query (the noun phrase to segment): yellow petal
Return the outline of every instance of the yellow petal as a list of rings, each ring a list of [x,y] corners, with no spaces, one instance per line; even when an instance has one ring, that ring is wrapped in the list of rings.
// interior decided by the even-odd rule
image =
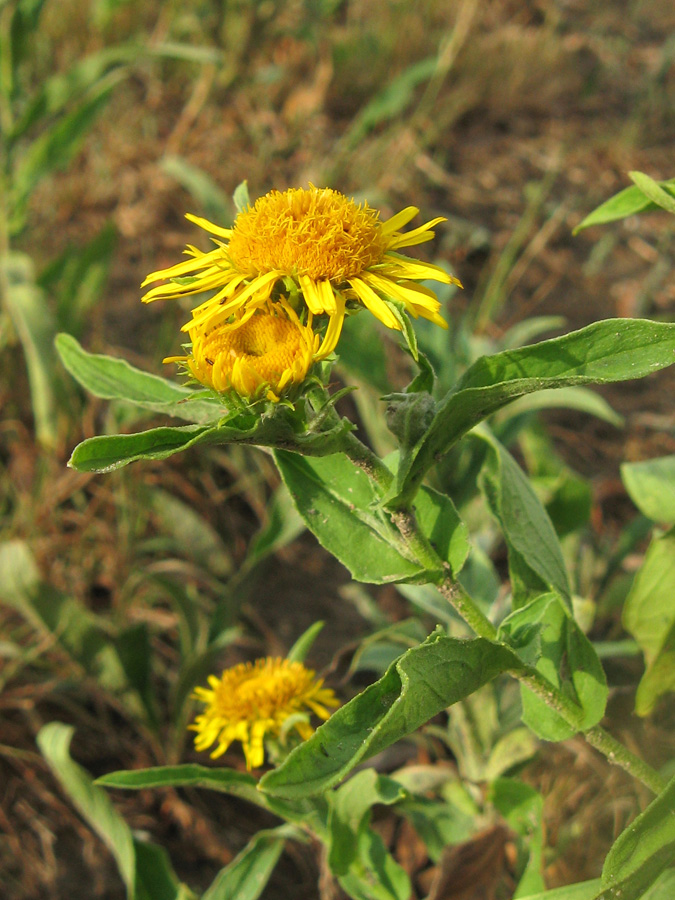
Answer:
[[[218,226],[203,218],[187,213],[184,217],[209,233],[218,235],[225,238],[229,239],[232,233],[232,229],[230,229]]]
[[[391,273],[393,277],[417,280],[434,280],[444,283],[461,285],[457,278],[449,274],[442,268],[433,264],[391,255],[386,253],[382,261],[386,264],[382,269],[387,274]]]
[[[225,263],[220,250],[215,250],[196,258],[191,258],[168,268],[157,271],[149,274],[143,282],[141,287],[156,281],[175,277],[179,277],[204,268],[209,267],[220,260]],[[222,271],[222,267],[217,267]]]
[[[392,217],[382,223],[381,228],[381,233],[385,236],[397,231],[409,222],[419,213],[419,209],[411,206],[404,209]]]
[[[393,235],[390,240],[388,245],[388,249],[396,249],[400,247],[416,245],[431,240],[435,235],[430,229],[440,222],[446,221],[445,217],[438,217],[408,232]]]
[[[345,301],[343,296],[338,292],[335,296],[337,309],[335,314],[330,317],[326,332],[320,346],[316,352],[316,357],[318,360],[325,359],[335,348],[338,342],[342,329],[345,316]]]
[[[401,327],[397,319],[385,303],[364,280],[357,278],[348,280],[350,284],[363,304],[374,315],[387,327],[397,330],[401,330]]]
[[[312,314],[316,315],[324,313],[325,309],[323,305],[323,295],[319,290],[317,282],[308,275],[300,275],[298,278],[301,290],[308,308]]]

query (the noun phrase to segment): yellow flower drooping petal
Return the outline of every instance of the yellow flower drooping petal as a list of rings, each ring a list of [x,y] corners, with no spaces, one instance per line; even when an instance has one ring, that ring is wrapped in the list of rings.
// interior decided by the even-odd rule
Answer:
[[[215,325],[198,314],[188,328],[193,347],[189,356],[168,358],[165,362],[177,362],[185,365],[199,382],[219,392],[234,391],[242,397],[253,399],[264,393],[268,399],[276,402],[285,391],[303,382],[317,355],[320,337],[310,327],[302,325],[291,308],[277,304],[268,306],[266,311],[249,310],[231,324]]]
[[[154,286],[144,296],[143,301],[181,297],[215,289],[216,293],[193,310],[193,320],[184,326],[185,331],[203,328],[206,333],[251,309],[259,310],[281,298],[291,303],[294,289],[305,302],[298,314],[302,322],[309,325],[310,315],[325,333],[316,358],[323,359],[336,348],[348,305],[365,307],[389,328],[401,330],[400,320],[388,307],[386,300],[399,301],[413,317],[422,316],[443,327],[448,327],[439,312],[440,303],[429,288],[415,290],[411,283],[423,279],[459,285],[459,280],[439,267],[399,255],[399,248],[420,244],[434,237],[433,227],[444,220],[441,216],[405,233],[400,230],[420,212],[416,207],[408,207],[382,223],[378,212],[364,203],[359,205],[335,190],[311,188],[269,192],[237,216],[230,230],[188,214],[190,220],[214,236],[217,248],[205,253],[190,246],[186,252],[190,259],[166,269],[154,272],[144,281],[144,286],[166,279],[179,279]]]
[[[329,707],[339,707],[339,702],[331,689],[323,687],[323,680],[315,678],[315,672],[306,668],[302,663],[280,658],[267,657],[251,663],[243,663],[223,671],[220,678],[211,675],[208,679],[209,688],[196,687],[193,697],[205,704],[205,709],[188,728],[196,732],[195,747],[199,752],[217,744],[210,757],[217,758],[223,755],[234,740],[242,743],[248,770],[260,767],[264,760],[264,738],[281,736],[288,721],[293,716],[292,727],[306,740],[314,731],[308,720],[308,714],[313,713],[324,721],[330,717]]]

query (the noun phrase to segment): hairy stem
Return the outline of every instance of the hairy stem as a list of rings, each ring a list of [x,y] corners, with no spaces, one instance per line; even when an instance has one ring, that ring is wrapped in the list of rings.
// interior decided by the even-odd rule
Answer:
[[[651,766],[635,755],[598,725],[584,731],[582,727],[583,715],[581,708],[552,684],[534,667],[524,666],[510,673],[528,687],[562,718],[571,728],[583,734],[586,740],[613,764],[618,765],[657,794],[665,789],[665,782]],[[420,531],[413,511],[409,508],[397,510],[390,518],[412,553],[428,571],[444,571],[447,575],[436,585],[439,591],[478,636],[494,641],[497,637],[497,630],[459,583],[451,577],[447,563],[442,561],[424,534]],[[384,492],[391,486],[394,477],[379,458],[352,433],[346,435],[345,452]]]
[[[438,587],[439,591],[443,596],[472,629],[476,634],[489,640],[495,640],[497,635],[497,629],[484,614],[460,584],[448,575]]]
[[[666,781],[647,763],[635,755],[600,726],[596,726],[582,733],[584,737],[594,748],[600,752],[612,763],[622,768],[645,785],[657,795],[666,789]]]

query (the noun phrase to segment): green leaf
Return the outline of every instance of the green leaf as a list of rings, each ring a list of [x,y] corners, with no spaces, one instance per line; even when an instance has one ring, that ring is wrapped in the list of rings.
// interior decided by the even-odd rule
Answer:
[[[194,787],[208,789],[238,797],[265,809],[286,820],[310,828],[317,834],[324,833],[327,814],[326,804],[322,799],[297,801],[293,803],[263,794],[258,788],[258,781],[251,774],[221,767],[215,768],[192,764],[155,767],[140,770],[122,770],[110,773],[98,779],[96,784],[109,788],[140,790],[148,788],[177,787]]]
[[[407,800],[402,803],[399,809],[402,815],[409,819],[423,843],[432,862],[438,863],[448,845],[457,844],[469,840],[479,827],[480,819],[478,812],[471,817],[464,808],[449,802],[440,802],[421,797],[412,800]]]
[[[416,729],[442,710],[471,693],[503,672],[521,666],[517,656],[505,646],[480,638],[464,641],[448,637],[438,629],[422,644],[404,653],[388,670],[383,677],[338,710],[305,742],[295,749],[276,770],[265,775],[261,782],[261,789],[274,796],[297,798],[322,793],[337,783],[355,766]]]
[[[578,883],[528,895],[519,899],[521,900],[596,900],[597,894],[601,884],[600,879],[594,879],[587,881]]]
[[[499,340],[499,349],[513,349],[528,344],[535,338],[546,332],[557,331],[564,327],[567,321],[564,316],[548,315],[550,316],[532,316],[518,322],[506,331]]]
[[[624,485],[632,500],[644,515],[656,522],[675,523],[675,454],[636,463],[622,463],[621,468],[621,475]]]
[[[251,839],[247,845],[216,877],[214,881],[202,896],[202,900],[257,900],[265,888],[283,850],[285,841],[289,837],[299,837],[299,832],[291,826],[284,825],[277,828],[260,831]]]
[[[509,551],[510,565],[515,555],[519,559],[514,563],[522,580],[527,578],[526,568],[535,573],[536,579],[530,582],[532,589],[538,593],[539,580],[562,596],[571,606],[571,591],[560,544],[549,516],[533,490],[526,476],[508,451],[485,429],[475,434],[489,449],[482,477],[482,486],[493,514],[500,523]],[[520,606],[526,598],[520,596],[516,586],[512,584],[514,606]]]
[[[653,203],[671,213],[675,213],[675,200],[673,196],[657,182],[649,176],[644,173],[637,171],[631,171],[628,176],[642,192]]]
[[[256,789],[257,781],[252,775],[227,768],[211,768],[195,764],[154,767],[144,769],[115,771],[97,779],[96,784],[104,787],[137,790],[149,788],[178,787],[202,787],[240,797],[260,805],[263,799]]]
[[[17,0],[11,19],[9,33],[9,45],[2,48],[3,52],[8,53],[11,63],[12,73],[3,73],[0,77],[0,85],[7,76],[16,80],[19,67],[25,58],[35,39],[42,10],[45,0]],[[9,93],[3,83],[4,92]]]
[[[56,372],[57,362],[53,347],[55,323],[44,294],[35,283],[31,259],[23,254],[11,253],[2,263],[8,283],[5,300],[15,329],[21,343],[27,367],[36,435],[40,443],[52,449],[58,442],[58,422],[57,377]]]
[[[132,462],[147,459],[162,459],[200,443],[214,443],[220,440],[220,433],[217,427],[189,425],[177,427],[161,427],[134,434],[98,436],[83,441],[74,450],[68,463],[69,466],[81,472],[93,472],[106,473],[122,467]]]
[[[414,510],[419,528],[429,540],[437,554],[444,562],[448,562],[453,576],[457,576],[462,568],[468,556],[470,547],[467,528],[449,497],[424,485],[415,498]]]
[[[377,584],[409,580],[421,576],[424,570],[420,564],[404,555],[402,540],[384,512],[375,508],[378,495],[371,479],[343,454],[336,454],[324,459],[309,459],[293,453],[277,450],[275,458],[285,484],[289,490],[304,521],[322,545],[347,567],[356,580]]]
[[[583,714],[579,726],[583,731],[597,724],[604,714],[608,692],[604,671],[596,652],[558,596],[554,594],[544,594],[508,616],[500,626],[499,637],[510,645],[524,662],[535,666],[551,684],[560,689],[578,704]],[[523,708],[523,721],[541,738],[552,741],[564,740],[572,736],[576,731],[537,696],[523,686],[521,692]]]
[[[137,693],[143,704],[147,720],[156,729],[158,725],[154,695],[151,679],[151,665],[153,656],[149,630],[146,622],[139,622],[129,626],[117,636],[114,642],[114,647],[128,683]]]
[[[675,362],[675,324],[625,319],[608,319],[564,336],[514,350],[510,350],[477,360],[438,405],[434,421],[407,457],[402,458],[395,484],[384,499],[385,504],[395,508],[407,506],[427,472],[467,431],[499,409],[521,396],[545,389],[594,383],[600,384],[642,377]]]
[[[399,783],[369,768],[357,774],[338,790],[330,795],[330,810],[328,818],[328,866],[351,897],[367,900],[409,900],[411,885],[406,873],[387,851],[381,837],[372,830],[370,822],[372,807],[377,804],[392,805],[400,802],[408,795]]]
[[[406,791],[395,781],[379,774],[371,767],[356,774],[344,785],[330,795],[330,809],[328,821],[329,842],[328,847],[328,861],[331,872],[336,876],[345,875],[358,856],[357,835],[362,828],[370,828],[370,810],[375,804],[393,805],[406,797]]]
[[[411,893],[411,884],[406,872],[387,851],[381,836],[371,828],[361,828],[357,835],[356,857],[347,873],[339,877],[339,883],[353,900],[409,900]]]
[[[624,422],[623,417],[616,413],[605,399],[596,393],[586,388],[573,386],[556,389],[545,389],[533,394],[527,394],[514,401],[505,409],[503,416],[510,419],[515,416],[545,409],[572,409],[592,415],[617,427],[621,427]]]
[[[664,871],[643,896],[640,900],[671,900],[675,895],[675,867]]]
[[[56,339],[56,348],[67,371],[86,389],[95,396],[105,399],[122,400],[152,411],[161,413],[199,424],[213,423],[224,416],[225,409],[217,399],[204,398],[202,391],[196,391],[135,368],[125,361],[104,355],[91,354],[85,351],[73,336],[67,334],[59,334]]]
[[[385,413],[388,427],[396,437],[403,455],[410,450],[426,431],[433,420],[436,405],[432,395],[425,391],[418,393],[397,393],[389,394],[382,398],[387,404]]]
[[[589,214],[574,230],[574,234],[590,226],[604,224],[631,216],[640,212],[658,209],[658,205],[651,200],[640,187],[635,185],[624,189],[602,204]],[[675,179],[657,183],[661,189],[675,196]]]
[[[136,862],[136,871],[135,892],[136,900],[196,900],[195,895],[184,885],[180,884],[172,868],[169,856],[164,848],[134,838],[134,846]]]
[[[639,685],[636,700],[636,712],[640,715],[649,715],[660,696],[675,689],[675,602],[675,527],[667,533],[652,539],[643,563],[634,580],[623,611],[623,625],[636,640],[644,653],[647,669]]]
[[[280,471],[303,519],[322,545],[346,566],[356,580],[372,583],[400,582],[430,578],[420,563],[410,558],[410,553],[399,533],[392,525],[387,513],[378,508],[379,493],[372,480],[343,454],[317,459],[310,459],[281,451],[274,454]],[[443,560],[448,561],[454,574],[461,569],[469,549],[466,529],[449,498],[425,487],[416,498],[415,509],[418,524]]]
[[[619,900],[623,898],[637,898],[655,882],[660,873],[673,864],[675,857],[675,778],[672,778],[662,793],[621,833],[613,845],[604,863],[601,880],[603,890],[597,895],[597,900]]]
[[[233,195],[233,200],[237,214],[246,211],[251,205],[247,180],[243,180],[236,188]]]
[[[386,305],[399,324],[401,334],[404,339],[405,346],[415,362],[419,362],[419,353],[417,341],[417,336],[404,303],[397,299],[385,296],[383,299]]]
[[[324,621],[317,621],[307,628],[303,634],[296,640],[286,656],[288,660],[293,661],[304,662],[304,661],[316,638],[325,625]]]
[[[514,779],[499,778],[491,786],[490,792],[492,802],[518,837],[517,844],[519,859],[520,878],[513,898],[519,898],[538,890],[543,890],[545,886],[542,873],[544,841],[543,824],[543,796],[529,785]]]
[[[74,729],[59,722],[51,722],[43,727],[38,734],[37,743],[45,759],[75,806],[112,853],[126,887],[128,900],[135,900],[135,851],[130,829],[114,808],[104,791],[95,786],[89,774],[70,758],[69,749]]]

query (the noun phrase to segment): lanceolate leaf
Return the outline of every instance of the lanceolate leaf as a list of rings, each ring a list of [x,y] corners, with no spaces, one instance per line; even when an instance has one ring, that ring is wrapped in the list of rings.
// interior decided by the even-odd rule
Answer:
[[[600,878],[591,880],[557,888],[547,891],[539,892],[522,897],[521,900],[596,900],[597,894],[601,885]]]
[[[510,615],[501,624],[499,637],[508,643],[524,662],[535,666],[552,685],[573,698],[584,714],[579,726],[584,730],[598,724],[604,713],[608,692],[604,671],[594,649],[558,596],[552,593],[544,594]],[[572,736],[576,731],[537,696],[522,686],[523,721],[541,738],[552,741],[564,740]]]
[[[56,348],[66,369],[82,386],[95,396],[106,399],[122,400],[153,411],[176,417],[192,423],[204,424],[217,422],[225,413],[225,408],[216,399],[204,398],[202,391],[196,391],[149,373],[143,372],[123,360],[86,352],[73,336],[61,333],[56,339]]]
[[[598,384],[638,378],[675,363],[675,324],[654,322],[646,320],[608,319],[561,337],[478,359],[438,405],[434,421],[412,450],[402,460],[395,484],[385,499],[386,505],[396,508],[408,505],[429,468],[471,428],[516,398],[547,388],[557,388],[569,385]]]
[[[605,861],[601,879],[603,889],[597,896],[597,900],[620,900],[624,898],[641,897],[643,893],[675,859],[675,778],[673,778],[662,793],[624,830],[612,847]]]
[[[422,644],[404,653],[387,671],[384,676],[336,712],[311,737],[292,752],[280,767],[264,776],[260,787],[270,795],[295,799],[322,793],[340,781],[355,766],[416,729],[448,706],[469,695],[504,671],[518,669],[522,665],[515,653],[505,646],[482,638],[466,641],[448,637],[439,629]]]
[[[492,512],[499,522],[509,549],[510,565],[514,554],[518,556],[516,566],[523,582],[527,581],[526,567],[534,572],[539,580],[562,596],[571,607],[571,591],[560,544],[548,514],[534,492],[526,476],[508,451],[485,429],[477,434],[489,449],[486,465],[483,472],[482,483]],[[520,606],[525,598],[519,597],[516,585],[512,584],[514,606]]]
[[[277,465],[303,519],[322,545],[337,557],[350,571],[356,580],[372,583],[383,583],[409,580],[421,575],[423,567],[405,554],[401,539],[384,512],[375,508],[378,496],[371,480],[345,456],[336,454],[326,459],[306,459],[297,454],[282,452],[275,453]]]
[[[217,875],[215,880],[203,895],[202,900],[256,900],[264,890],[284,847],[285,840],[290,837],[298,838],[300,834],[293,826],[283,825],[278,828],[261,831],[254,835],[245,848]]]
[[[575,234],[584,229],[593,225],[599,225],[622,219],[640,212],[657,210],[660,204],[653,201],[637,184],[624,189],[606,201],[590,213],[574,230]],[[670,195],[675,196],[675,179],[656,183],[659,188]]]
[[[623,623],[627,631],[633,635],[643,651],[647,669],[639,684],[636,699],[636,712],[640,715],[649,715],[660,696],[675,689],[675,602],[675,527],[668,532],[662,536],[653,538],[643,563],[635,578],[623,611]]]
[[[644,173],[637,171],[631,171],[629,175],[631,179],[643,194],[653,203],[671,213],[675,213],[675,199],[669,190]]]
[[[53,772],[62,785],[76,807],[109,848],[115,859],[126,888],[128,900],[133,900],[135,892],[135,851],[130,829],[113,807],[110,800],[103,790],[95,786],[87,772],[71,759],[69,749],[74,728],[58,722],[52,722],[42,728],[37,737],[38,746]]]
[[[412,557],[397,529],[393,527],[388,515],[377,505],[380,495],[372,480],[343,454],[334,454],[327,458],[309,459],[293,453],[277,452],[275,457],[285,483],[294,499],[301,516],[322,545],[340,560],[357,580],[369,583],[379,583],[433,580],[440,572],[429,572]],[[415,504],[418,525],[434,547],[441,560],[449,562],[452,572],[457,574],[468,555],[468,541],[466,529],[449,498],[425,487],[417,496]]]
[[[252,775],[226,768],[212,768],[194,764],[182,764],[184,765],[154,767],[146,769],[124,770],[113,772],[99,778],[96,783],[104,787],[137,790],[152,788],[188,786],[207,788],[241,797],[261,805],[261,799],[256,789],[256,780]]]
[[[98,436],[85,440],[76,447],[68,463],[72,468],[82,472],[109,472],[135,461],[146,459],[163,459],[198,443],[217,442],[219,437],[217,427],[190,425],[178,427],[161,427],[134,434],[125,434],[105,436]]]
[[[291,447],[310,456],[334,455],[340,449],[342,436],[352,427],[347,420],[342,420],[328,431],[296,433],[290,412],[279,404],[272,415],[264,417],[235,415],[214,425],[190,425],[175,427],[161,427],[134,434],[123,434],[93,437],[84,441],[76,447],[68,464],[79,471],[94,472],[108,472],[142,459],[161,459],[198,444],[215,444],[238,443],[279,448]]]
[[[632,500],[644,515],[656,522],[675,523],[675,454],[667,456],[639,462],[621,464],[621,477]]]
[[[332,872],[337,875],[344,875],[357,855],[356,835],[363,826],[369,824],[371,808],[377,804],[391,805],[405,798],[408,794],[397,781],[380,775],[373,768],[367,768],[356,774],[335,792],[330,794],[330,810],[328,819],[329,863]]]
[[[307,826],[320,835],[324,834],[327,815],[326,802],[321,798],[290,802],[263,794],[257,788],[258,781],[250,774],[221,767],[207,767],[195,764],[156,767],[140,770],[122,770],[110,773],[98,779],[96,784],[104,787],[135,790],[169,787],[198,787],[212,790],[238,797],[270,811],[289,822]]]
[[[1,264],[5,266],[8,285],[5,301],[15,329],[21,343],[27,367],[35,427],[38,439],[45,446],[52,447],[58,442],[58,398],[56,373],[57,363],[53,348],[55,323],[44,294],[34,281],[32,261],[21,253],[10,253]]]

